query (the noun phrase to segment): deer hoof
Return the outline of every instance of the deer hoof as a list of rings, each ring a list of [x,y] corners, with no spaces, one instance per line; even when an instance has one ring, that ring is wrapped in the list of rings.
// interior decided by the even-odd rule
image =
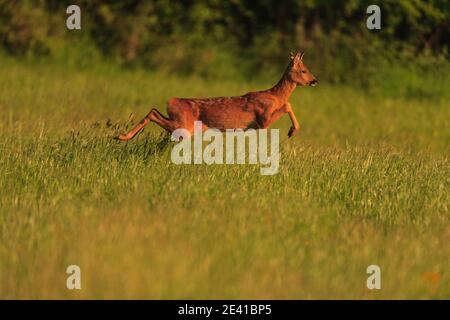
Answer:
[[[288,137],[290,138],[299,130],[294,127],[291,127],[288,133]]]
[[[129,140],[126,135],[122,134],[121,134],[118,136],[112,137],[116,140],[124,141]]]

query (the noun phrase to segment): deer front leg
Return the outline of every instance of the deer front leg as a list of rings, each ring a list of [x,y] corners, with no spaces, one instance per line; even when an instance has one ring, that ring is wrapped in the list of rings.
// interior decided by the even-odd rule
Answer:
[[[281,117],[281,116],[287,112],[284,105],[283,107],[273,110],[275,109],[266,109],[263,114],[259,115],[260,128],[264,129],[269,127],[270,126]]]
[[[292,107],[290,103],[286,103],[285,105],[285,109],[291,119],[292,125],[288,133],[288,136],[289,138],[293,136],[299,129],[299,124],[292,109]]]

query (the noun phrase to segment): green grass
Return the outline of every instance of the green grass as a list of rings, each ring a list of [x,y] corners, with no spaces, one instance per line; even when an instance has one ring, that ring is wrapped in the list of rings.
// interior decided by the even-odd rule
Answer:
[[[173,96],[201,96],[234,95],[267,87],[273,83],[246,83],[218,82],[115,69],[76,70],[45,64],[21,63],[10,59],[0,69],[0,215],[0,298],[351,298],[378,299],[401,298],[450,298],[449,249],[450,125],[450,101],[437,97],[430,100],[401,97],[388,99],[367,95],[351,88],[330,86],[323,79],[317,88],[298,88],[290,100],[302,127],[297,137],[282,143],[280,170],[276,176],[261,176],[256,165],[173,165],[170,160],[171,145],[166,146],[159,127],[150,124],[135,140],[128,143],[115,142],[110,137],[130,127],[154,105],[164,110],[164,101]],[[80,265],[82,274],[82,291],[66,290],[66,267],[71,264]],[[382,289],[371,291],[366,288],[366,267],[372,264],[380,265],[382,274]],[[286,135],[290,124],[287,116],[275,125]]]

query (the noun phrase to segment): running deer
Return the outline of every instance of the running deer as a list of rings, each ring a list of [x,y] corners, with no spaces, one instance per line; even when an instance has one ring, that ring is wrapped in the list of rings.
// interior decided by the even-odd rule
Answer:
[[[224,131],[228,129],[266,129],[284,114],[288,114],[292,123],[287,137],[292,137],[299,129],[299,124],[295,116],[291,105],[288,100],[297,85],[306,86],[315,86],[317,81],[304,64],[302,60],[304,53],[300,52],[290,57],[290,62],[280,81],[273,87],[264,91],[251,92],[241,96],[198,99],[180,98],[170,98],[167,104],[168,118],[154,108],[128,133],[119,135],[116,139],[124,141],[132,140],[151,120],[169,132],[182,128],[187,130],[192,136],[195,121],[202,121],[202,129],[215,128]]]

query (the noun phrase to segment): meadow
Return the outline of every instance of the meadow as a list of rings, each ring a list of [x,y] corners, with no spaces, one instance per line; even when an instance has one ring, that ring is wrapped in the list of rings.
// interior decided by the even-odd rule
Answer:
[[[348,86],[329,85],[323,78],[316,88],[297,88],[290,100],[302,128],[294,138],[282,142],[279,174],[272,176],[260,176],[258,165],[175,165],[170,162],[171,144],[160,128],[151,123],[136,139],[126,143],[113,140],[113,136],[128,129],[154,106],[165,112],[164,103],[171,97],[201,97],[235,95],[272,86],[277,81],[210,81],[199,78],[114,68],[67,68],[49,63],[22,62],[4,57],[0,74],[0,298],[75,299],[89,298],[208,299],[309,299],[313,298],[410,299],[450,299],[449,247],[450,161],[450,99],[445,96],[424,97],[411,95],[386,96],[368,93]],[[80,265],[82,290],[66,289],[66,267],[72,264]],[[368,290],[366,267],[373,264],[380,265],[382,290]],[[283,141],[291,124],[285,115],[274,127],[280,128]]]

